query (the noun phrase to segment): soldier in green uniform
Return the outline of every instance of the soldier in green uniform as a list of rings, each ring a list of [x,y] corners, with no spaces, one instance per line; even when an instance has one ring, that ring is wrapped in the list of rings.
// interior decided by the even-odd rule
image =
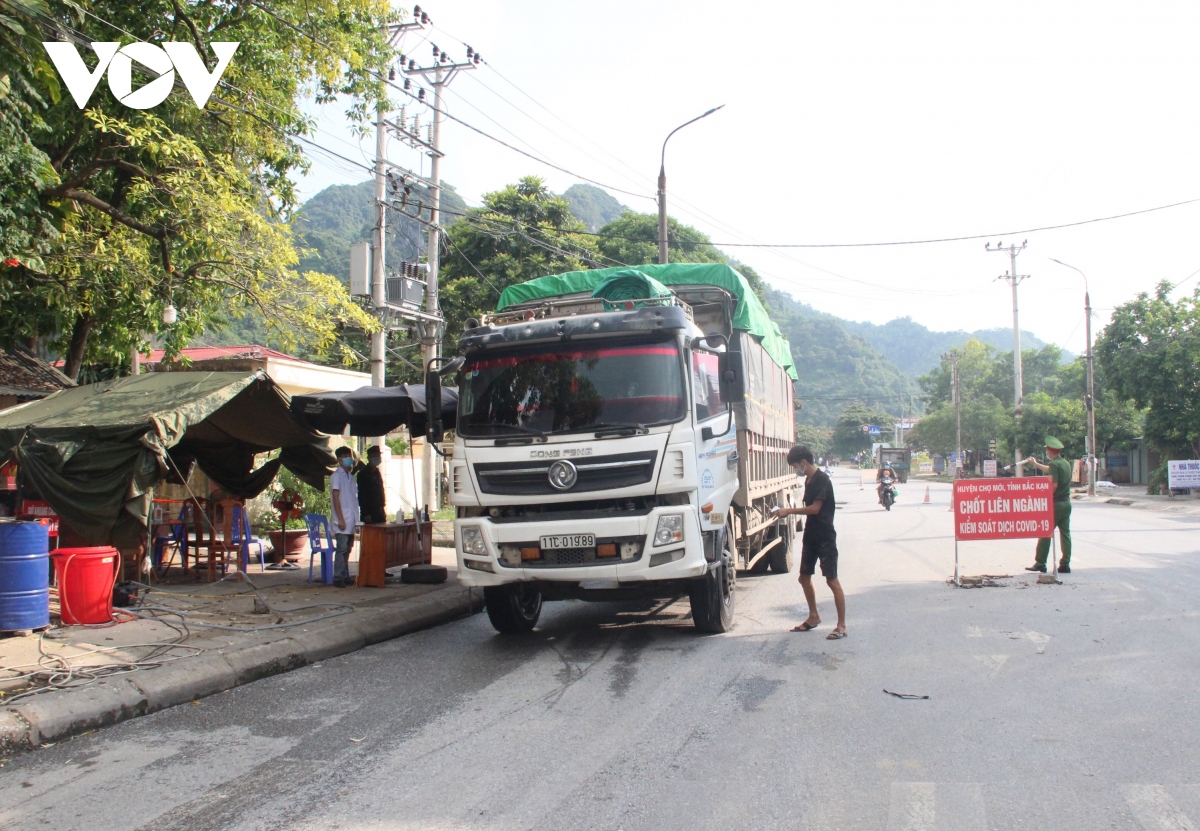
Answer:
[[[1071,504],[1070,489],[1072,474],[1072,465],[1062,456],[1063,444],[1056,437],[1047,437],[1044,442],[1049,460],[1049,464],[1041,464],[1032,456],[1026,459],[1025,463],[1034,465],[1040,472],[1049,473],[1053,483],[1053,503],[1055,519],[1055,527],[1060,530],[1061,556],[1058,568],[1058,573],[1071,573],[1070,564],[1072,548],[1070,529]],[[1047,560],[1053,536],[1038,539],[1036,551],[1036,563],[1025,570],[1045,573],[1047,570]]]

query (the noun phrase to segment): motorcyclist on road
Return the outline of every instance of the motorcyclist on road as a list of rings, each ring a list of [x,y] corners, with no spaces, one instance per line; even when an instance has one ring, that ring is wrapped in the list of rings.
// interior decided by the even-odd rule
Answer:
[[[880,505],[884,504],[883,498],[885,491],[892,490],[896,479],[895,475],[891,468],[890,463],[886,463],[880,473],[880,483],[877,490],[878,501]]]

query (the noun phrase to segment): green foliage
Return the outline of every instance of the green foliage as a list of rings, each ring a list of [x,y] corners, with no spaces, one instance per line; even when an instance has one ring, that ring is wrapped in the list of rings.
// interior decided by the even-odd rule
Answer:
[[[145,333],[159,335],[172,352],[209,325],[253,311],[275,330],[282,344],[303,343],[318,351],[329,347],[339,326],[373,326],[350,302],[338,280],[300,271],[285,220],[295,201],[292,177],[308,165],[296,134],[312,130],[299,106],[307,96],[323,103],[344,95],[352,123],[366,121],[382,88],[370,73],[385,70],[390,50],[385,47],[381,24],[396,19],[385,0],[336,0],[306,8],[285,4],[270,15],[251,3],[179,3],[174,0],[96,0],[87,4],[89,16],[75,15],[64,2],[50,5],[48,26],[65,25],[81,32],[85,41],[111,41],[115,36],[107,21],[141,41],[188,40],[212,64],[211,40],[241,42],[216,95],[201,112],[182,89],[151,111],[128,110],[101,82],[84,112],[60,92],[39,45],[16,86],[6,69],[10,89],[21,92],[20,106],[4,112],[19,125],[0,140],[0,201],[17,219],[6,217],[5,254],[31,267],[0,269],[0,295],[5,305],[0,342],[27,341],[37,337],[64,354],[69,375],[86,360],[121,361]],[[181,322],[165,329],[159,313],[168,302],[180,307]],[[53,162],[49,172],[22,140]]]
[[[961,416],[962,430],[962,449],[982,455],[987,453],[990,440],[996,439],[998,443],[997,458],[1006,458],[1011,455],[1011,444],[1014,427],[1012,413],[997,397],[987,392],[968,399],[964,397]],[[933,453],[948,453],[956,450],[956,429],[955,408],[951,405],[945,405],[924,416],[908,434],[907,443],[913,447],[927,450]]]
[[[1025,404],[1019,427],[1013,416],[1013,372],[1012,353],[999,353],[992,347],[972,338],[960,349],[951,349],[940,365],[918,380],[929,412],[908,437],[910,445],[941,453],[955,450],[954,409],[952,399],[950,355],[958,355],[962,404],[963,449],[985,455],[990,439],[998,440],[997,458],[1009,458],[1016,446],[1027,452],[1041,447],[1046,435],[1054,435],[1063,441],[1069,458],[1086,456],[1086,366],[1083,357],[1063,365],[1061,350],[1052,345],[1023,352]],[[1094,380],[1097,393],[1096,414],[1098,456],[1108,448],[1124,446],[1139,435],[1140,412],[1136,406],[1106,385],[1104,372],[1098,371]]]
[[[1095,347],[1098,364],[1116,395],[1132,400],[1138,408],[1147,408],[1144,436],[1168,458],[1200,458],[1200,289],[1173,302],[1169,296],[1171,284],[1161,283],[1153,296],[1143,292],[1133,300],[1118,307]]]
[[[797,423],[829,427],[834,425],[847,402],[861,402],[875,411],[885,410],[891,413],[887,421],[888,425],[905,412],[910,412],[910,398],[916,400],[914,385],[885,357],[860,338],[848,334],[837,317],[818,312],[783,292],[768,288],[765,292],[764,303],[773,320],[790,343],[799,379],[794,386],[803,406],[796,414]]]
[[[797,424],[795,431],[795,444],[800,445],[806,445],[817,455],[823,455],[830,452],[832,436],[832,431],[807,424]]]
[[[858,402],[845,406],[834,425],[830,441],[830,449],[842,457],[848,457],[865,450],[870,450],[873,440],[870,435],[862,430],[863,425],[875,425],[880,427],[885,438],[889,435],[896,421],[896,417]]]
[[[508,286],[550,274],[583,269],[599,261],[594,238],[580,234],[585,227],[572,213],[566,200],[549,192],[541,178],[528,175],[515,184],[485,195],[483,207],[468,210],[465,217],[448,230],[440,275],[440,300],[447,322],[447,343],[456,343],[465,320],[493,309],[501,291]]]
[[[587,230],[594,233],[618,218],[629,209],[604,190],[595,186],[580,183],[570,186],[562,195],[569,205],[572,213],[583,223]]]
[[[658,262],[658,215],[627,211],[618,218],[602,227],[599,232],[601,236],[597,238],[600,251],[613,265],[637,265]],[[668,217],[668,255],[671,262],[698,262],[725,263],[729,260],[720,251],[713,247],[708,237],[693,227],[684,225]]]
[[[881,325],[864,322],[845,321],[843,325],[850,334],[860,336],[888,358],[907,376],[915,378],[934,369],[939,364],[941,355],[954,348],[963,348],[968,341],[974,340],[991,347],[998,352],[1011,351],[1012,339],[1011,329],[977,330],[971,333],[961,331],[935,332],[907,317],[898,318]],[[1023,355],[1027,349],[1039,350],[1046,344],[1031,333],[1022,331]]]
[[[403,439],[398,438],[387,438],[386,442],[393,455],[401,457],[409,455],[409,443]]]

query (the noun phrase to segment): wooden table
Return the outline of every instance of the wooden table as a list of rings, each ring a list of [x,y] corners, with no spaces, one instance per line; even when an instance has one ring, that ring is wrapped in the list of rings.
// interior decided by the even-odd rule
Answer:
[[[418,564],[430,564],[432,560],[432,522],[420,522],[419,540],[416,522],[369,524],[361,526],[358,573],[355,586],[383,587],[386,583],[386,569],[401,565]]]

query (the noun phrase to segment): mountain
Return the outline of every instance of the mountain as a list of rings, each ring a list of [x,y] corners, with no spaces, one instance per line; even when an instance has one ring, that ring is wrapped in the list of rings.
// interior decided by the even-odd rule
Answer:
[[[846,321],[819,311],[778,290],[767,289],[764,300],[771,316],[790,343],[799,380],[795,385],[797,397],[804,405],[797,413],[797,422],[824,427],[832,427],[842,410],[849,404],[860,402],[874,409],[884,410],[898,416],[910,414],[920,405],[919,390],[914,381],[864,338],[846,330]]]
[[[292,228],[299,246],[311,250],[300,262],[299,269],[317,271],[349,280],[349,249],[353,242],[370,241],[375,221],[374,210],[374,183],[369,180],[355,185],[334,185],[326,188],[309,199],[296,213],[292,222]],[[425,253],[428,229],[413,218],[399,215],[399,211],[389,211],[385,262],[398,266],[402,261],[415,262]],[[467,207],[453,187],[442,182],[441,206],[450,212],[442,215],[441,224],[448,227]],[[428,190],[415,185],[409,199],[409,205],[429,204]],[[427,208],[422,215],[428,218]]]
[[[1012,352],[1012,330],[1002,328],[973,331],[934,332],[908,317],[898,318],[881,325],[867,322],[841,321],[847,333],[861,337],[879,352],[885,355],[909,378],[918,378],[940,364],[940,356],[951,348],[960,347],[969,340],[975,339],[1002,352]],[[1022,351],[1042,348],[1046,343],[1030,333],[1022,330]],[[1064,352],[1063,359],[1067,364],[1074,359],[1074,355]]]
[[[573,214],[584,223],[589,231],[595,233],[610,222],[620,217],[625,211],[630,210],[601,188],[585,184],[575,184],[568,188],[562,195],[567,201]]]

